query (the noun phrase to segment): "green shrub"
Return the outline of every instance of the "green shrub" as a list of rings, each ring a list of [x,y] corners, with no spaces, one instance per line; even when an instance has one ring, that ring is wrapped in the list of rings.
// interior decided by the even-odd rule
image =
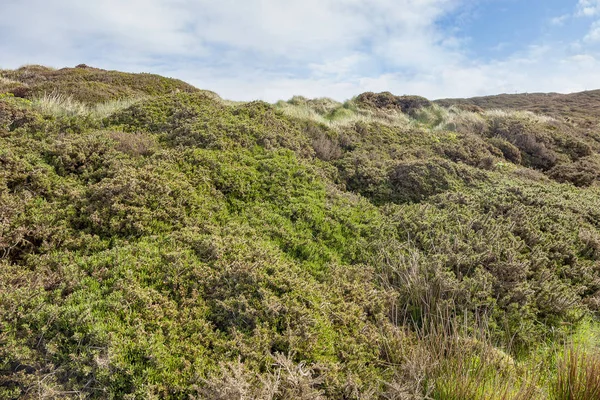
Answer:
[[[141,95],[158,95],[167,94],[175,91],[194,92],[199,90],[181,81],[150,74],[135,74],[104,70],[95,68],[66,68],[55,70],[39,66],[25,66],[13,71],[3,71],[2,76],[9,79],[20,82],[27,85],[27,92],[19,96],[31,99],[52,93],[56,93],[86,104],[92,104],[105,102],[126,97],[137,97]]]
[[[595,352],[555,359],[552,351],[587,334],[600,309],[600,209],[594,132],[573,123],[522,112],[448,109],[420,98],[366,94],[342,104],[331,100],[298,98],[272,105],[263,102],[233,103],[175,81],[153,76],[103,71],[83,66],[55,71],[37,65],[0,73],[1,77],[31,89],[31,100],[0,94],[0,398],[183,398],[480,399],[530,399],[557,396],[570,386],[582,393],[594,387]],[[58,95],[44,109],[40,90]]]
[[[472,181],[476,178],[468,169],[444,160],[426,160],[400,163],[393,168],[389,178],[392,189],[391,200],[397,202],[419,202],[433,195],[453,189],[454,191],[463,185]],[[480,174],[480,179],[484,176]]]

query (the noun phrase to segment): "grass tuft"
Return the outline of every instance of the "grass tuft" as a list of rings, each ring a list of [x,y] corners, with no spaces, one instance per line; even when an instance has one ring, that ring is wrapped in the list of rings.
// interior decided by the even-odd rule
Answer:
[[[119,99],[93,105],[88,105],[73,99],[73,97],[54,92],[35,98],[30,102],[33,109],[44,114],[49,114],[58,117],[81,117],[88,116],[98,118],[104,118],[143,100],[145,97]]]
[[[81,116],[89,114],[89,108],[85,105],[75,100],[71,97],[62,95],[58,93],[52,93],[50,94],[45,94],[42,96],[34,99],[31,104],[34,109],[44,114],[48,114],[56,116]]]
[[[571,346],[566,349],[563,357],[559,360],[558,364],[556,381],[552,389],[552,400],[589,400],[600,399],[600,353],[592,351],[586,351],[583,347]]]
[[[297,97],[293,99],[287,102],[281,101],[275,104],[275,108],[281,111],[287,116],[297,119],[313,121],[334,129],[339,129],[352,126],[358,123],[367,125],[375,123],[391,127],[408,127],[410,123],[409,117],[401,112],[396,110],[378,111],[366,110],[357,108],[351,100],[343,104],[337,103],[328,103],[324,105],[320,102],[315,104],[307,102],[300,102]]]

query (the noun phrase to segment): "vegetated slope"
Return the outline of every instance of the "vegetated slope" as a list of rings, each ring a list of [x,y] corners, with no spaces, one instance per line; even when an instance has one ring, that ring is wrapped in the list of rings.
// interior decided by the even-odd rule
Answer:
[[[486,109],[503,109],[526,110],[576,122],[584,126],[593,127],[597,125],[597,121],[600,116],[600,90],[594,90],[571,94],[543,93],[505,94],[492,96],[478,97],[466,99],[442,99],[435,102],[443,106],[460,105],[474,105]]]
[[[15,96],[30,99],[45,95],[58,94],[71,97],[75,100],[90,104],[124,98],[145,95],[158,95],[170,93],[174,91],[195,92],[199,90],[182,81],[151,74],[136,74],[105,70],[89,67],[83,64],[73,68],[65,68],[57,70],[46,67],[33,65],[22,67],[16,70],[2,72],[3,78],[0,82],[0,91],[14,94]]]
[[[580,358],[554,355],[574,335],[591,334],[600,305],[600,202],[598,157],[600,139],[593,130],[571,122],[523,112],[473,111],[438,106],[420,98],[367,93],[345,103],[298,97],[272,105],[262,102],[231,104],[205,92],[129,74],[131,101],[120,100],[121,81],[110,83],[116,73],[94,70],[95,79],[108,85],[79,97],[68,83],[82,72],[71,68],[45,82],[57,95],[53,108],[31,93],[22,98],[7,93],[0,96],[0,398],[26,398],[387,399],[421,398],[454,399],[557,398],[563,381],[593,385],[594,348]],[[27,81],[19,71],[1,71],[5,83]],[[103,100],[111,92],[101,114],[91,99]],[[569,378],[573,366],[584,372]]]

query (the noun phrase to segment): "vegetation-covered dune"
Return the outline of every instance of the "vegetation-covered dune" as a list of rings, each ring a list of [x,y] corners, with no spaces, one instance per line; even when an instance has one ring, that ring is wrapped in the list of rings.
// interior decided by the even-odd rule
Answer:
[[[0,398],[200,399],[600,399],[600,355],[597,319],[600,309],[600,134],[597,110],[600,103],[591,93],[571,95],[568,99],[587,99],[567,106],[563,96],[545,106],[519,97],[431,102],[420,97],[365,93],[345,102],[297,97],[274,104],[229,102],[179,81],[146,74],[130,74],[84,67],[57,70],[28,65],[14,71],[0,69]]]
[[[457,105],[473,105],[488,109],[509,109],[535,112],[574,122],[591,127],[595,126],[600,115],[600,90],[593,90],[583,92],[570,94],[546,93],[539,93],[507,94],[466,99],[446,99],[437,101],[438,104],[446,106]]]

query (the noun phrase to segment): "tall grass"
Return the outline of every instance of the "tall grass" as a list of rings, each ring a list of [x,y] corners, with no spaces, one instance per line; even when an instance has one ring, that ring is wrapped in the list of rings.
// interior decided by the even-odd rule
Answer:
[[[377,123],[389,126],[402,127],[408,127],[414,124],[437,131],[452,131],[464,133],[483,134],[487,128],[489,120],[517,119],[537,124],[556,122],[553,117],[537,114],[527,111],[502,110],[498,109],[476,112],[465,110],[455,106],[445,107],[435,104],[415,110],[411,117],[397,110],[369,110],[358,107],[354,99],[349,100],[342,104],[329,99],[307,99],[299,95],[287,101],[280,101],[275,104],[276,108],[291,117],[295,118],[315,121],[333,128],[343,128],[360,122],[368,124]]]
[[[45,114],[48,114],[56,116],[83,116],[90,113],[89,107],[79,102],[72,99],[72,97],[67,96],[56,93],[52,93],[50,94],[44,94],[43,96],[33,99],[31,104],[34,109]]]
[[[99,103],[95,105],[90,108],[90,114],[97,117],[103,118],[113,114],[120,110],[130,107],[132,105],[144,100],[146,97],[137,97],[131,98],[119,99],[103,103]]]
[[[120,110],[128,107],[142,100],[142,97],[122,99],[115,100],[103,103],[99,103],[94,105],[87,105],[81,102],[75,100],[71,97],[58,93],[50,93],[33,99],[31,103],[32,108],[45,114],[57,116],[78,117],[87,116],[97,118],[104,118]]]
[[[420,382],[422,398],[441,400],[506,400],[510,399],[527,400],[536,398],[536,386],[518,375],[515,362],[511,356],[494,345],[491,340],[486,315],[478,315],[459,308],[453,286],[439,266],[426,259],[419,252],[400,246],[378,246],[383,249],[395,249],[395,251],[380,251],[376,264],[381,266],[380,282],[385,289],[398,294],[390,308],[390,318],[399,329],[409,329],[408,336],[414,337],[414,345],[403,359],[396,358],[387,360],[392,364],[399,365],[401,373],[390,386],[408,390],[397,383],[403,381]],[[395,354],[392,350],[386,349],[387,354]]]
[[[389,126],[405,127],[409,125],[410,119],[404,114],[398,111],[380,112],[377,113],[369,110],[361,110],[355,107],[351,100],[343,104],[338,103],[324,104],[320,102],[313,104],[309,102],[303,102],[293,99],[288,102],[281,101],[275,104],[275,108],[283,112],[284,114],[293,118],[311,120],[333,128],[341,128],[353,125],[357,123],[378,123]]]
[[[394,246],[389,244],[377,247],[394,250],[379,251],[376,264],[380,266],[380,284],[395,295],[390,310],[390,318],[401,333],[396,333],[396,340],[391,333],[381,332],[385,339],[382,351],[388,362],[397,369],[396,377],[388,383],[389,398],[414,398],[440,400],[600,400],[600,328],[595,320],[584,320],[565,342],[550,340],[536,351],[518,359],[513,358],[509,342],[504,347],[494,339],[486,314],[461,309],[451,284],[436,265],[406,245]],[[393,349],[407,342],[411,344],[405,349]],[[411,382],[419,388],[408,387],[406,382]]]
[[[18,81],[14,80],[1,76],[0,77],[0,86],[2,86],[7,85],[5,86],[12,85],[22,85],[22,83]],[[1,74],[1,70],[0,72]]]
[[[512,118],[523,120],[527,120],[532,122],[541,124],[545,123],[556,122],[556,119],[550,116],[540,114],[536,114],[532,112],[528,111],[517,111],[511,110],[494,109],[490,110],[486,110],[484,113],[485,116],[491,118],[497,118],[501,119]]]
[[[556,380],[551,389],[551,399],[556,400],[589,400],[600,399],[600,353],[596,351],[589,351],[580,346],[571,345],[565,349],[564,355],[559,359],[556,376]]]

